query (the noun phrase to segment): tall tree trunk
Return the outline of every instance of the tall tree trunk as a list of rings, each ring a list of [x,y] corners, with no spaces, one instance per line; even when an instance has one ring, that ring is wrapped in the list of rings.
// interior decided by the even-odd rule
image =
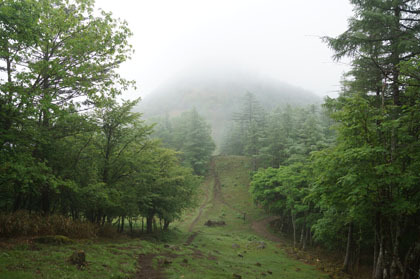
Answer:
[[[374,250],[373,261],[373,265],[372,278],[375,278],[377,262],[378,258],[379,248],[379,244],[377,231],[375,229],[374,242]]]
[[[120,229],[120,217],[118,217],[117,224],[117,230],[119,233]]]
[[[133,222],[132,217],[129,217],[128,220],[129,221],[130,233],[131,235],[133,232]]]
[[[401,228],[401,224],[405,222],[401,220],[396,220],[393,227],[395,227],[395,231],[393,235],[392,236],[392,260],[390,268],[390,279],[394,279],[399,277],[399,273],[403,273],[403,269],[404,269],[403,265],[402,265],[399,253],[400,244]]]
[[[299,243],[301,246],[302,248],[303,244],[304,234],[305,230],[305,226],[302,226],[301,230]]]
[[[151,233],[153,232],[153,225],[154,215],[150,215],[146,217],[146,233],[150,234]]]
[[[41,204],[42,210],[45,215],[49,214],[50,208],[50,196],[49,189],[48,187],[44,187],[41,193]]]
[[[311,230],[311,228],[308,228],[309,234],[309,244],[312,248],[313,244],[313,238]]]
[[[165,219],[164,220],[164,225],[163,230],[166,230],[164,231],[168,230],[170,222],[171,221],[169,221]]]
[[[124,231],[125,217],[126,216],[122,216],[121,219],[121,223],[120,232],[122,233]]]
[[[296,248],[296,221],[295,219],[296,217],[292,212],[291,217],[292,221],[293,233],[293,248]]]
[[[350,269],[351,251],[353,248],[353,224],[351,221],[349,224],[348,230],[347,245],[346,249],[346,253],[343,265],[343,270],[344,272],[349,273]]]
[[[374,275],[374,279],[383,279],[384,267],[384,251],[383,238],[384,237],[380,236],[379,243],[379,249],[377,258],[376,262],[376,266],[374,266],[374,271],[375,269]]]
[[[309,236],[309,230],[310,230],[307,226],[305,229],[305,234],[302,246],[302,250],[306,250],[306,247]]]
[[[152,220],[153,228],[156,233],[157,230],[157,225],[156,218],[153,218]]]
[[[20,192],[19,194],[18,192],[17,197],[15,197],[13,205],[13,210],[14,212],[19,210],[21,207],[21,198],[22,196]]]

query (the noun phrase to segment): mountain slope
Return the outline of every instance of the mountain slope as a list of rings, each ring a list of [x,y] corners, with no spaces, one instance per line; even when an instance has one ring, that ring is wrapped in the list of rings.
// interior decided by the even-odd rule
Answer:
[[[321,102],[321,98],[306,90],[266,78],[263,79],[253,75],[236,72],[225,72],[223,73],[215,73],[204,75],[197,74],[192,76],[180,78],[172,81],[162,86],[144,99],[136,109],[144,114],[146,118],[162,117],[168,115],[169,117],[178,115],[184,111],[194,108],[211,123],[213,131],[213,136],[217,144],[220,143],[225,130],[229,128],[229,122],[231,121],[233,113],[238,111],[241,107],[244,96],[247,92],[253,93],[264,108],[269,111],[279,106],[284,106],[288,105],[297,106],[302,106]]]

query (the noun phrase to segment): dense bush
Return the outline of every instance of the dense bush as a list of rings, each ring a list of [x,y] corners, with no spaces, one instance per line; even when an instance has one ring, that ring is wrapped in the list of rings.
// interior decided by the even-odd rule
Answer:
[[[31,213],[22,210],[11,213],[0,213],[0,237],[15,237],[32,236],[55,235],[63,235],[72,238],[88,238],[95,237],[98,232],[98,226],[87,221],[73,220],[65,216],[57,215],[44,216],[39,213]]]

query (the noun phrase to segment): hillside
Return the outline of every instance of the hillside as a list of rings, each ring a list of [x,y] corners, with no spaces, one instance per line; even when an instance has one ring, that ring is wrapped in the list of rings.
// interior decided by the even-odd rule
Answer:
[[[75,240],[68,244],[54,244],[36,243],[31,239],[0,243],[0,278],[129,278],[133,279],[150,278],[160,279],[169,278],[197,278],[198,271],[202,279],[219,278],[328,278],[327,274],[319,271],[312,265],[303,262],[304,255],[300,255],[300,260],[294,259],[296,256],[279,237],[272,234],[268,228],[268,223],[272,218],[266,216],[261,209],[253,205],[249,192],[250,158],[235,156],[216,156],[212,161],[210,171],[201,185],[196,208],[188,212],[177,222],[171,225],[172,230],[155,238],[144,235],[132,238],[121,237],[109,239]],[[78,268],[70,264],[67,259],[75,251],[85,251],[87,264]],[[226,222],[224,226],[207,226],[203,224],[209,220]]]
[[[217,145],[221,140],[225,130],[229,128],[233,113],[238,111],[241,107],[241,103],[244,96],[247,92],[253,93],[264,108],[268,111],[279,106],[284,106],[288,104],[300,106],[317,103],[321,103],[321,98],[306,90],[273,80],[266,78],[260,78],[255,75],[231,71],[232,72],[214,73],[203,75],[198,74],[175,79],[162,86],[143,100],[135,110],[143,113],[146,118],[164,117],[165,115],[174,116],[178,115],[182,112],[194,108],[211,123],[213,131],[213,136]]]

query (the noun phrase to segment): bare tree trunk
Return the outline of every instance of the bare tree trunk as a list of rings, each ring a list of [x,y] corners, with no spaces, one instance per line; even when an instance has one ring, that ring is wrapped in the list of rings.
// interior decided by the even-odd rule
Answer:
[[[119,233],[120,229],[120,217],[118,217],[117,224],[117,230]]]
[[[152,214],[151,216],[147,216],[146,219],[146,233],[150,234],[151,233],[153,232],[153,221],[154,219]]]
[[[293,236],[293,248],[296,248],[296,223],[295,216],[292,212],[291,216],[292,214],[291,218],[292,218]]]
[[[313,236],[311,230],[311,228],[307,229],[309,230],[309,243],[312,248],[313,245]]]
[[[306,247],[309,236],[309,231],[310,229],[306,227],[305,230],[305,234],[302,247],[303,250],[306,250]]]
[[[129,217],[128,220],[129,221],[130,233],[131,235],[133,232],[133,224],[132,217]]]
[[[121,223],[120,232],[122,233],[124,231],[125,217],[126,216],[122,216],[121,219]]]
[[[156,219],[154,218],[152,218],[152,222],[154,231],[156,232],[157,230],[157,226]]]
[[[346,253],[343,265],[343,271],[349,274],[350,268],[351,251],[353,247],[352,241],[353,237],[353,224],[351,221],[349,224],[348,230],[347,245],[346,249]]]
[[[303,244],[303,241],[305,229],[305,226],[302,226],[301,230],[299,243],[301,246],[302,248]]]
[[[285,215],[286,214],[282,213],[280,219],[280,223],[279,232],[282,233],[283,233],[283,229],[285,221]]]
[[[380,237],[379,245],[379,249],[377,258],[376,262],[376,266],[374,266],[375,273],[374,274],[374,279],[383,279],[384,271],[384,254],[383,239],[384,238]]]
[[[166,230],[164,231],[168,230],[170,222],[171,221],[169,221],[165,219],[164,218],[164,223],[163,230]]]
[[[362,236],[362,232],[360,224],[359,226],[359,239],[358,239],[354,255],[354,259],[353,263],[352,274],[358,274],[360,269],[360,258],[361,250]]]
[[[372,278],[375,278],[376,269],[379,249],[378,239],[378,235],[376,230],[375,229],[374,242],[374,250],[373,261],[373,265]]]
[[[393,242],[392,240],[393,245],[392,250],[392,260],[390,268],[390,278],[392,279],[400,277],[398,273],[404,273],[404,268],[400,258],[399,251],[400,245],[401,227],[401,223],[405,223],[397,220],[395,224],[395,232],[393,236]]]

